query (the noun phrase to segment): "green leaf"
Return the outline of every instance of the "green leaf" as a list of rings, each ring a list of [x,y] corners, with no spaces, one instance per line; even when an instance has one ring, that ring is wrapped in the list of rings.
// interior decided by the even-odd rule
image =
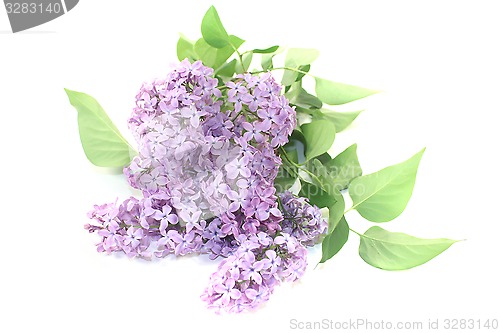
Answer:
[[[360,238],[359,254],[364,261],[375,267],[386,270],[402,270],[415,267],[425,263],[432,259],[447,249],[457,241],[449,239],[423,239],[414,237],[403,233],[391,232],[383,229],[377,226],[374,226],[367,230]]]
[[[295,86],[299,83],[295,83],[289,91],[285,95],[289,100],[291,104],[307,109],[311,108],[320,109],[322,106],[322,102],[315,96],[309,93],[299,85]]]
[[[247,52],[249,53],[244,54],[242,58],[244,69],[239,61],[236,64],[236,73],[238,74],[242,74],[248,71],[250,65],[253,57],[253,53],[251,52]]]
[[[269,70],[273,68],[273,58],[277,55],[283,52],[284,48],[279,47],[277,50],[272,53],[262,54],[261,61],[261,65],[263,70],[265,71]]]
[[[218,49],[211,46],[202,38],[197,41],[194,46],[194,50],[198,57],[203,63],[204,65],[217,69],[224,65],[225,61],[235,52],[235,48],[238,49],[243,43],[245,41],[236,36],[231,35],[229,38],[231,41],[231,45]]]
[[[386,222],[395,218],[401,214],[405,208],[411,196],[413,190],[418,167],[422,156],[425,150],[425,148],[409,159],[401,163],[388,167],[377,172],[354,179],[349,186],[349,193],[353,201],[353,205],[351,209],[355,209],[365,218],[374,222]]]
[[[363,110],[350,112],[337,112],[330,110],[324,109],[320,109],[322,110],[316,113],[315,112],[315,116],[320,119],[326,119],[331,121],[335,124],[336,132],[338,133],[342,131],[348,127],[359,115]]]
[[[337,201],[337,197],[333,194],[329,193],[321,188],[319,185],[310,183],[305,181],[301,181],[301,188],[299,194],[302,197],[308,198],[310,203],[317,206],[321,208],[333,206]]]
[[[311,64],[319,55],[319,51],[312,49],[292,48],[288,50],[285,60],[285,67],[300,69],[301,66],[306,66]],[[282,84],[285,86],[291,85],[293,83],[297,80],[300,73],[294,70],[285,70],[283,76],[282,80]]]
[[[334,125],[330,122],[326,120],[314,120],[310,123],[304,124],[301,126],[302,132],[305,138],[307,147],[306,152],[306,160],[309,160],[326,152],[327,152],[332,145],[334,141],[335,137],[335,129]]]
[[[285,60],[285,66],[290,67],[294,67],[298,68],[300,66],[308,65],[312,63],[319,55],[319,51],[315,49],[295,48],[290,48],[287,53]]]
[[[279,49],[279,46],[277,45],[264,49],[257,49],[251,50],[254,52],[252,53],[262,54],[266,54],[273,53]]]
[[[285,191],[290,189],[295,183],[297,179],[296,174],[297,170],[292,166],[287,166],[289,165],[282,164],[278,170],[278,173],[276,179],[275,177],[274,185],[276,189],[277,193],[281,193]]]
[[[236,63],[237,63],[236,59],[234,59],[220,67],[215,74],[218,75],[226,77],[232,77],[235,73]]]
[[[329,218],[328,222],[329,226],[328,228],[329,232],[330,232],[335,229],[340,221],[344,214],[345,208],[345,202],[342,194],[335,189],[333,190],[336,191],[336,201],[332,206],[328,207],[329,209]]]
[[[357,155],[357,144],[353,144],[338,155],[334,158],[324,164],[329,173],[333,183],[336,185],[334,186],[340,190],[345,189],[354,178],[361,176],[362,171]]]
[[[306,72],[304,73],[301,73],[299,72],[295,81],[301,81],[304,76],[306,75],[305,73],[307,73],[310,71],[311,65],[303,65],[305,66],[300,66],[298,69],[301,71]]]
[[[198,60],[198,58],[194,50],[194,42],[190,40],[185,36],[181,33],[177,44],[177,56],[180,62],[186,58],[190,61],[194,61]]]
[[[214,6],[211,6],[208,10],[203,18],[201,28],[201,32],[204,40],[211,46],[215,48],[222,48],[230,43],[228,34],[225,29],[216,10]]]
[[[378,92],[364,88],[358,87],[352,85],[335,82],[328,80],[316,77],[316,91],[318,98],[322,100],[325,103],[331,105],[338,105],[343,104],[357,100],[371,95]]]
[[[330,157],[329,153],[324,153],[316,157],[317,161],[318,160],[324,165],[328,163],[332,160],[331,155]]]
[[[337,223],[339,218],[343,214],[345,206],[343,198],[339,191],[332,182],[330,177],[328,177],[328,172],[318,159],[314,159],[306,164],[307,170],[311,173],[315,175],[315,177],[309,176],[310,178],[305,178],[301,183],[300,197],[301,196],[309,198],[311,204],[318,206],[320,208],[329,207],[329,209],[342,213],[337,219],[334,215],[331,223]],[[329,230],[333,230],[334,226],[333,224]]]
[[[338,253],[342,248],[348,239],[349,233],[349,227],[347,222],[344,216],[342,216],[338,224],[332,233],[328,234],[324,239],[322,243],[322,257],[319,263],[323,263],[330,259]]]
[[[131,159],[136,153],[124,138],[97,101],[92,97],[84,93],[74,91],[65,89],[71,104],[75,107],[78,112],[78,120],[80,139],[85,153],[90,162],[97,166],[106,167],[122,167],[130,163]]]
[[[306,159],[305,157],[306,145],[306,140],[303,134],[299,130],[294,130],[289,138],[289,142],[283,147],[287,153],[288,157],[292,157],[293,162],[298,163],[304,163]]]

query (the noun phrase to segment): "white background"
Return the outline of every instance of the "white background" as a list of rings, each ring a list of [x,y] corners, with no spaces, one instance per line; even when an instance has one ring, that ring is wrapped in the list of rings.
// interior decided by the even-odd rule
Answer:
[[[11,34],[5,9],[0,8],[0,126],[2,191],[0,249],[0,332],[173,332],[178,329],[246,332],[265,331],[286,332],[294,318],[300,321],[366,319],[374,321],[412,321],[453,318],[500,319],[498,190],[498,126],[500,75],[498,40],[500,24],[496,2],[378,1],[369,2],[303,1],[86,1],[82,1],[67,15],[23,33]],[[403,160],[426,146],[414,193],[405,213],[384,228],[424,237],[445,237],[464,240],[424,266],[402,272],[385,272],[367,265],[357,256],[358,237],[352,234],[344,249],[330,262],[314,270],[321,249],[311,249],[311,266],[300,283],[280,286],[266,306],[251,314],[216,316],[198,299],[217,263],[197,257],[148,262],[98,254],[93,245],[97,238],[82,229],[91,205],[127,197],[132,193],[121,174],[102,171],[88,163],[80,146],[75,110],[69,105],[63,87],[86,92],[98,99],[127,138],[131,138],[125,123],[133,105],[135,93],[143,81],[164,75],[176,59],[175,48],[179,31],[194,39],[200,36],[199,25],[205,11],[214,3],[228,31],[249,41],[242,48],[265,47],[276,45],[319,48],[321,55],[312,68],[312,73],[334,80],[382,90],[381,94],[341,110],[367,108],[351,129],[338,136],[332,154],[355,142],[365,174]],[[352,227],[362,232],[369,227],[354,211],[346,216]]]

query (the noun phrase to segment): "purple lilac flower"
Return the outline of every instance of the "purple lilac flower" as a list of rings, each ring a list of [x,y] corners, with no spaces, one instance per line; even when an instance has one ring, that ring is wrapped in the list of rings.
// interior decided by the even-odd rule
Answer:
[[[304,273],[306,265],[304,245],[313,245],[326,230],[326,224],[317,208],[289,193],[277,194],[274,183],[281,160],[274,149],[286,143],[296,124],[295,112],[281,92],[282,88],[268,72],[261,75],[243,74],[226,83],[227,89],[223,92],[218,87],[218,80],[213,77],[213,69],[203,66],[199,61],[191,64],[185,59],[165,77],[143,85],[136,97],[136,106],[129,121],[129,126],[137,140],[139,153],[123,171],[131,186],[142,191],[143,199],[130,198],[120,203],[113,203],[96,206],[89,216],[95,223],[84,226],[90,232],[96,232],[101,238],[96,248],[101,252],[124,252],[127,256],[146,258],[195,253],[206,253],[213,259],[224,257],[217,272],[213,274],[203,297],[213,309],[238,312],[257,307],[268,299],[280,281],[294,281]]]
[[[275,287],[283,281],[294,281],[300,278],[305,271],[307,264],[306,256],[308,251],[296,240],[297,246],[293,251],[285,246],[275,243],[278,237],[294,237],[287,234],[282,234],[273,239],[265,239],[266,246],[259,242],[259,237],[255,236],[247,238],[241,238],[242,242],[234,254],[223,260],[219,265],[217,272],[210,277],[209,285],[201,297],[209,306],[219,312],[239,312],[256,308],[269,299]]]
[[[321,236],[327,232],[328,227],[328,223],[322,216],[321,212],[316,206],[312,206],[308,203],[306,198],[301,197],[297,197],[288,191],[280,194],[280,199],[283,209],[283,213],[282,230],[287,233],[294,236],[298,241],[307,246],[311,246],[317,244],[320,240]],[[280,242],[286,242],[286,240],[280,238]]]

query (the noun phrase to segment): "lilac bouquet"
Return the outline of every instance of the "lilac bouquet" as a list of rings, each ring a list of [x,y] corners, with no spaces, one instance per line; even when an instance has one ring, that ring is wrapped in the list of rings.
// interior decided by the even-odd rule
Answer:
[[[82,144],[89,161],[101,167],[122,167],[130,186],[139,190],[143,196],[94,206],[88,217],[93,221],[84,226],[88,231],[100,235],[97,250],[104,253],[122,252],[131,258],[153,259],[171,255],[204,254],[220,262],[201,298],[216,311],[239,312],[257,307],[269,299],[275,287],[284,281],[296,281],[306,272],[308,247],[322,243],[322,263],[332,258],[346,243],[350,230],[360,236],[360,255],[369,265],[388,270],[408,269],[428,261],[449,247],[455,241],[447,239],[422,239],[373,227],[362,234],[350,229],[344,214],[354,209],[371,222],[384,222],[394,219],[403,211],[411,195],[418,166],[423,150],[408,160],[370,175],[362,176],[354,144],[333,159],[328,153],[336,134],[346,128],[360,113],[337,112],[323,108],[323,104],[338,105],[371,95],[371,90],[338,83],[310,75],[310,63],[318,56],[317,51],[309,49],[289,49],[284,67],[274,67],[273,57],[283,50],[277,46],[239,53],[243,40],[226,32],[215,9],[211,7],[202,21],[202,37],[195,43],[181,35],[177,48],[179,61],[165,77],[143,84],[136,96],[134,109],[128,123],[137,144],[137,152],[122,136],[95,99],[83,93],[66,90],[72,104],[77,110]],[[309,76],[316,80],[316,97],[302,88],[302,79]],[[261,69],[249,70],[254,55],[261,55]],[[354,205],[345,212],[344,191],[349,192]],[[276,70],[284,71],[280,84],[271,73]],[[296,123],[299,112],[306,121]]]

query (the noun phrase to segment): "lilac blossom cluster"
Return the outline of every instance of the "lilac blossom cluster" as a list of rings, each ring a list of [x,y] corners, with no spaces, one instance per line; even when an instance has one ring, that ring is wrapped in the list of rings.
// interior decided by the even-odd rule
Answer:
[[[281,87],[268,72],[259,76],[250,74],[238,75],[222,87],[213,76],[213,69],[184,60],[165,77],[143,85],[136,97],[136,106],[128,123],[138,143],[138,154],[124,171],[131,186],[143,192],[143,199],[129,198],[120,204],[116,203],[95,206],[88,216],[97,223],[85,227],[91,232],[96,232],[102,237],[96,248],[101,252],[122,251],[130,257],[163,257],[170,254],[208,253],[212,259],[222,256],[226,258],[212,278],[204,297],[212,307],[220,307],[234,311],[251,308],[265,300],[280,280],[296,280],[305,270],[305,246],[314,244],[327,229],[318,208],[288,193],[277,194],[273,183],[282,161],[276,153],[278,147],[285,144],[296,124],[295,112],[281,92]],[[241,274],[237,276],[234,269],[227,277],[229,260],[239,267]],[[235,297],[220,294],[221,286],[231,286],[229,293]],[[248,275],[248,265],[256,265],[252,275]],[[278,267],[268,266],[271,259],[279,263]]]
[[[210,278],[209,285],[201,296],[208,304],[209,308],[213,308],[218,312],[238,312],[255,308],[268,300],[275,287],[283,281],[296,281],[304,274],[307,264],[307,250],[296,238],[286,233],[279,233],[273,238],[261,232],[250,236],[242,235],[238,238],[241,244],[234,254],[224,259],[219,265],[218,269]]]

